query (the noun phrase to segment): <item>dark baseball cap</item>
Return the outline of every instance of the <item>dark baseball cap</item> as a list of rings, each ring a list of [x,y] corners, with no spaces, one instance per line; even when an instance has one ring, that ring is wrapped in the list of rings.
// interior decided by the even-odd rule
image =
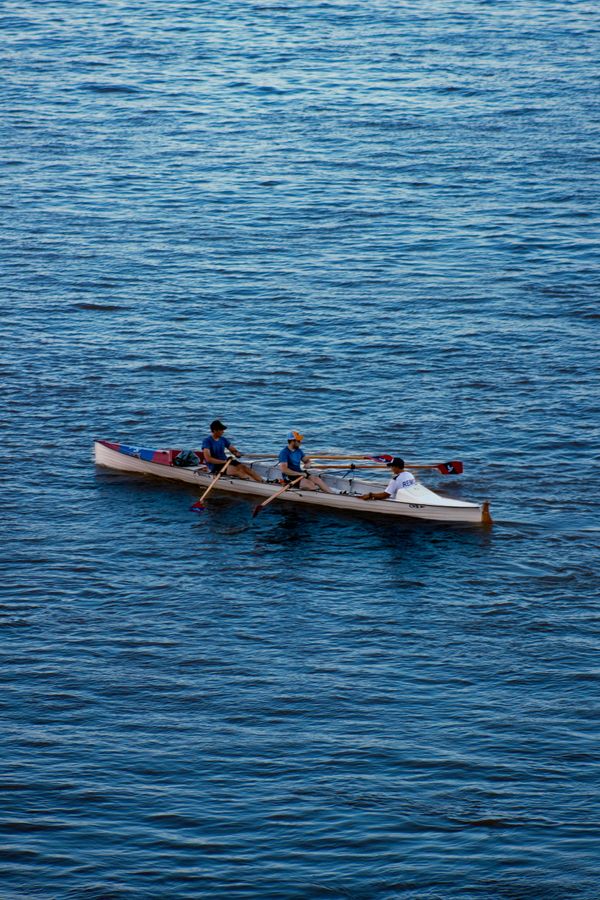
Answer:
[[[214,420],[210,423],[210,427],[211,431],[218,430],[227,430],[227,426],[217,419],[215,420]]]
[[[387,467],[397,467],[403,469],[405,464],[403,459],[398,457],[394,457],[391,461],[387,463]]]

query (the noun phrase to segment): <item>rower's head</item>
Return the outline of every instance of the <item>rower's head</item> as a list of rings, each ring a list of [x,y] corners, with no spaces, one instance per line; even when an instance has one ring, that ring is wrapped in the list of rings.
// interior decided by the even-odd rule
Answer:
[[[292,429],[287,435],[288,444],[292,445],[294,447],[300,447],[300,445],[303,440],[303,436],[298,432]]]
[[[398,457],[394,457],[391,461],[386,464],[392,471],[396,475],[401,473],[404,469],[405,464],[403,459]]]
[[[228,427],[219,420],[217,419],[211,422],[209,427],[212,433],[216,435],[222,435]]]

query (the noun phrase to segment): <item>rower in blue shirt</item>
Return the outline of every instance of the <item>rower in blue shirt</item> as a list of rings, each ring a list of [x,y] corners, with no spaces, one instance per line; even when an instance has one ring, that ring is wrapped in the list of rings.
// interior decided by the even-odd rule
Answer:
[[[241,455],[239,451],[224,435],[227,426],[217,419],[210,423],[211,434],[203,439],[202,448],[204,459],[212,473],[218,474],[228,460],[227,451],[234,457],[238,457]],[[240,462],[235,458],[229,463],[226,474],[245,480],[251,479],[258,482],[263,482],[262,478],[248,466]]]
[[[295,484],[295,488],[313,491],[319,489],[326,493],[334,493],[321,478],[307,472],[306,467],[309,463],[309,459],[301,448],[303,436],[296,431],[290,431],[287,436],[287,446],[283,448],[279,455],[279,467],[285,481],[289,484],[303,474],[302,480]]]

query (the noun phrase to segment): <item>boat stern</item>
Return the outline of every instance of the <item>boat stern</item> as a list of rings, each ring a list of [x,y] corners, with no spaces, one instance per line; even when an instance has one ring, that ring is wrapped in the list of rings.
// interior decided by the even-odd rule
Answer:
[[[481,524],[486,526],[490,526],[493,524],[493,520],[491,516],[489,507],[490,507],[489,501],[485,501],[482,505],[481,510]]]

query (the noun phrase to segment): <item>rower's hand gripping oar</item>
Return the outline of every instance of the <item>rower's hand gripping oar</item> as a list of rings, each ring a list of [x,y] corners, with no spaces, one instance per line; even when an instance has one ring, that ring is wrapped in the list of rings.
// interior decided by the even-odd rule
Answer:
[[[266,500],[254,507],[252,514],[253,518],[257,516],[262,510],[286,491],[298,483],[307,476],[303,472],[298,478],[288,483]]]
[[[231,456],[213,479],[205,491],[199,499],[199,500],[190,506],[190,510],[200,513],[206,509],[203,502],[213,488],[216,483],[225,472],[230,464],[236,457]]]

